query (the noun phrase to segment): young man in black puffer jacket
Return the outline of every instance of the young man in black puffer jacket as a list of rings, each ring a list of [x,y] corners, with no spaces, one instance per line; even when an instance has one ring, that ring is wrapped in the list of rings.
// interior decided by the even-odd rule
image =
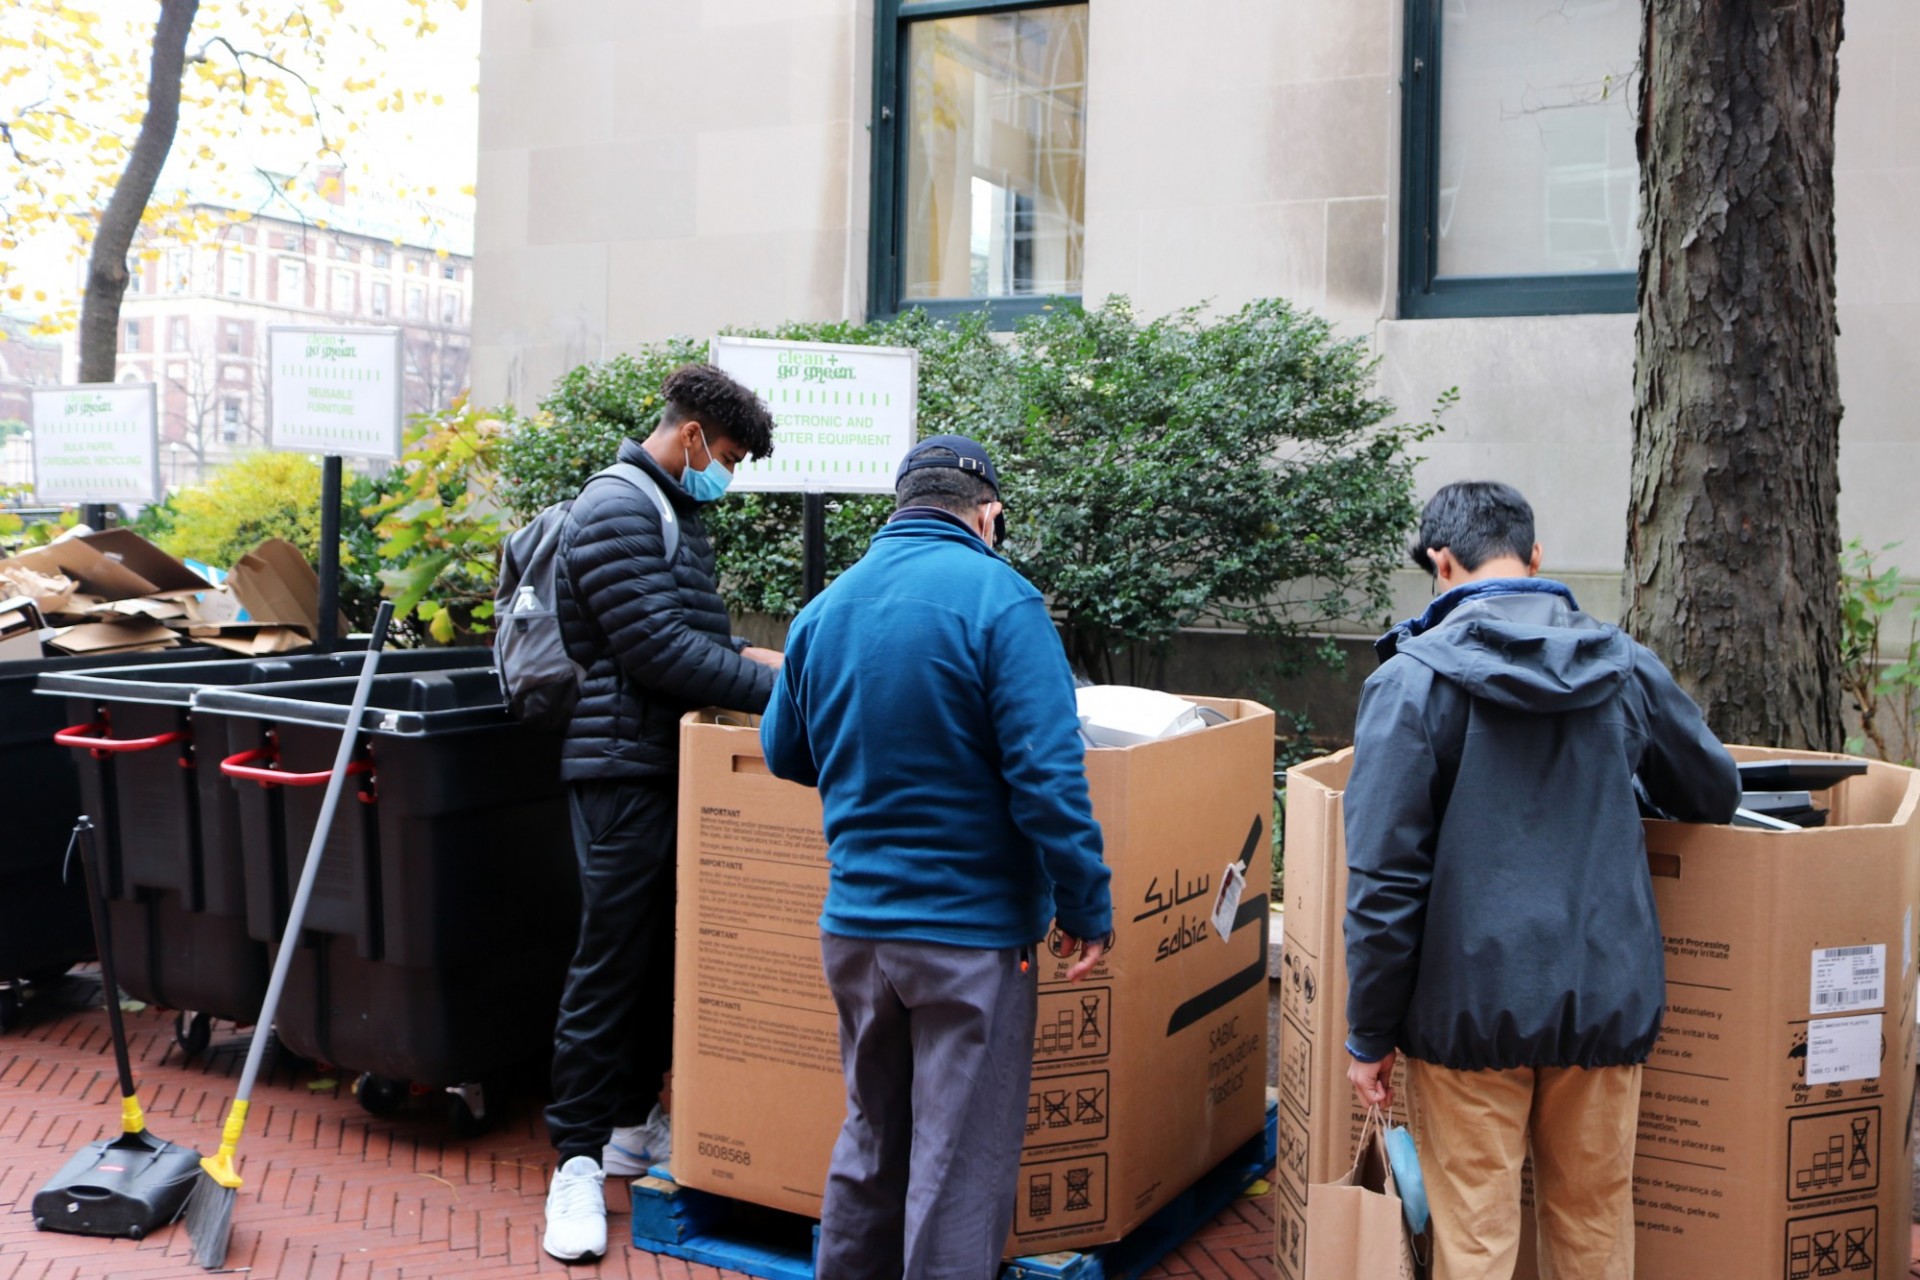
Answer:
[[[623,441],[618,460],[642,468],[660,486],[680,531],[669,563],[662,512],[649,495],[617,476],[591,480],[575,501],[564,530],[557,607],[568,652],[587,672],[561,761],[581,871],[582,925],[556,1028],[548,1125],[559,1158],[547,1204],[546,1252],[565,1261],[589,1260],[606,1252],[604,1176],[636,1176],[667,1156],[665,1117],[654,1104],[671,1054],[679,717],[688,710],[709,705],[760,713],[767,703],[781,655],[735,639],[716,581],[715,556],[698,511],[724,493],[735,465],[772,454],[772,418],[763,402],[725,373],[705,364],[678,369],[662,387],[666,410],[648,439]]]

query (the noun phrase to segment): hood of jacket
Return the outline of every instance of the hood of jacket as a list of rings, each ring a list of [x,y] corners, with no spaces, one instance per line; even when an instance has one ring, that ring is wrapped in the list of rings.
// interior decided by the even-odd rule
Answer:
[[[1635,662],[1633,642],[1617,628],[1597,622],[1579,611],[1571,591],[1559,582],[1534,578],[1485,580],[1464,585],[1436,599],[1423,616],[1399,624],[1375,644],[1383,659],[1397,655],[1416,661],[1478,698],[1516,710],[1552,714],[1592,707],[1616,695]]]

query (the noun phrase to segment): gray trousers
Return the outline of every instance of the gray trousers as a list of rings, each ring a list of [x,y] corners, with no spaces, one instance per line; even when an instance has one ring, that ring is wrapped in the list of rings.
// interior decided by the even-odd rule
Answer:
[[[837,1004],[848,1114],[834,1149],[824,1200],[815,1275],[821,1280],[989,1280],[997,1274],[1015,1209],[1018,1162],[1024,1138],[1037,999],[1037,966],[1022,974],[1019,949],[982,950],[913,942],[879,942],[822,934],[825,974]]]

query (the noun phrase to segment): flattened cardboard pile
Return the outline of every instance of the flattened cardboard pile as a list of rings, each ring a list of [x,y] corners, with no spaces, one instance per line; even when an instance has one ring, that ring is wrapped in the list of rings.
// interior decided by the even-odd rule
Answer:
[[[77,532],[51,544],[0,561],[0,661],[28,660],[48,656],[132,653],[196,643],[250,656],[264,656],[307,647],[318,631],[318,577],[296,547],[271,538],[242,559],[220,588],[129,529],[111,529],[98,532]]]
[[[192,603],[192,620],[185,632],[195,641],[255,657],[306,648],[319,632],[318,574],[297,548],[282,539],[268,539],[233,566],[224,585],[224,593],[211,592]],[[344,616],[336,619],[335,635],[345,635],[349,628]]]

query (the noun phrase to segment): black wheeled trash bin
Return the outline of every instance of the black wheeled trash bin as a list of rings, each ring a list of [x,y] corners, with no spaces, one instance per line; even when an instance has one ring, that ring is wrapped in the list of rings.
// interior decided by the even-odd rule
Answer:
[[[130,654],[46,658],[0,663],[0,1032],[12,1024],[18,1012],[22,982],[49,981],[95,953],[84,889],[77,865],[63,881],[63,861],[77,817],[83,812],[80,779],[72,753],[52,741],[65,722],[59,704],[32,695],[36,683],[44,674],[72,672],[107,666],[153,666],[203,660],[210,651],[197,646]]]
[[[117,667],[45,674],[37,692],[64,700],[68,726],[55,736],[78,763],[85,812],[95,818],[121,987],[138,998],[176,1011],[175,1033],[182,1050],[191,1057],[207,1048],[213,1018],[251,1024],[264,997],[270,966],[266,945],[248,932],[236,794],[218,769],[225,738],[211,751],[201,750],[190,700],[208,687],[251,686],[346,675],[356,670],[364,655],[342,652],[221,659],[157,667]],[[405,650],[382,656],[388,670],[416,671],[487,665],[492,655],[487,648]]]
[[[361,1074],[358,1093],[364,1107],[377,1112],[399,1105],[407,1092],[445,1091],[446,1113],[459,1132],[476,1131],[485,1121],[485,1088],[548,1056],[561,987],[578,930],[578,882],[559,762],[560,738],[525,728],[506,711],[492,670],[377,676],[353,756],[354,790],[335,818],[276,1022],[279,1038],[297,1053]],[[197,721],[224,720],[228,755],[220,767],[236,785],[247,868],[248,919],[255,938],[280,944],[288,897],[306,853],[353,692],[352,680],[338,679],[246,689],[206,689],[194,699]]]

